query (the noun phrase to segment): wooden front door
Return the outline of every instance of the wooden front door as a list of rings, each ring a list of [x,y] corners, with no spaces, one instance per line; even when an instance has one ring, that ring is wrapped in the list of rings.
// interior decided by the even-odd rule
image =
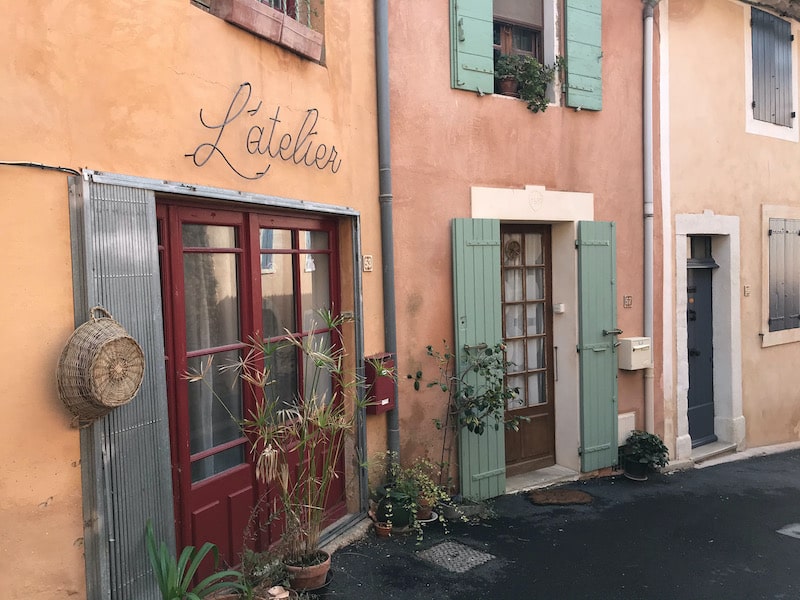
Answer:
[[[505,441],[507,475],[511,476],[555,464],[554,371],[553,367],[551,269],[550,248],[550,226],[502,226],[501,232],[503,336],[506,347],[506,358],[509,363],[506,385],[519,389],[519,396],[508,403],[505,418],[521,417],[518,431],[506,430]]]
[[[281,521],[270,515],[275,494],[256,480],[249,441],[238,425],[241,419],[249,417],[255,401],[251,388],[242,385],[234,371],[219,372],[217,367],[237,361],[249,339],[276,344],[289,333],[300,338],[313,332],[318,336],[333,336],[321,323],[316,311],[339,306],[335,222],[319,219],[298,219],[255,211],[249,212],[185,205],[163,201],[157,207],[165,321],[165,341],[177,540],[178,547],[213,542],[219,547],[221,558],[229,564],[238,564],[244,546],[261,550],[277,541]],[[303,366],[296,349],[285,346],[270,358],[274,387],[283,399],[302,393],[304,382]],[[329,518],[341,516],[345,510],[343,463],[336,468],[342,476],[336,480],[327,505]],[[204,381],[189,381],[185,374],[205,371]],[[259,505],[260,519],[251,520],[254,506]]]

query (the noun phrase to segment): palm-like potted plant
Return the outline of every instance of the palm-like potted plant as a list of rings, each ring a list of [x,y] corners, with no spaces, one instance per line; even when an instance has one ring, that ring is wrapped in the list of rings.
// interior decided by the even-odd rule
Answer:
[[[341,326],[350,317],[336,316],[324,309],[320,313],[324,328],[333,333],[328,337],[310,335],[299,340],[288,332],[284,342],[278,345],[251,340],[238,362],[221,366],[220,370],[234,370],[242,381],[248,385],[255,398],[255,407],[247,419],[238,423],[251,441],[257,479],[273,488],[279,500],[278,508],[284,519],[279,551],[287,567],[292,588],[299,591],[315,589],[324,585],[330,565],[330,556],[321,550],[319,542],[330,485],[338,476],[336,470],[342,456],[345,440],[353,431],[360,406],[348,408],[343,399],[357,395],[350,393],[355,386],[364,385],[363,378],[357,377],[341,339]],[[305,384],[302,396],[291,399],[278,397],[274,377],[270,371],[271,358],[286,345],[296,347],[304,362]],[[190,381],[205,381],[202,373],[187,375]]]
[[[644,431],[634,430],[627,439],[623,452],[624,462],[624,473],[627,478],[638,481],[646,481],[648,471],[668,465],[668,450],[660,437],[655,434]]]

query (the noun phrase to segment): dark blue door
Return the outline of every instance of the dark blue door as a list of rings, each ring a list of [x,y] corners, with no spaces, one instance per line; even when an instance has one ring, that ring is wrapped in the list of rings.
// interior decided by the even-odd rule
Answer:
[[[688,411],[689,431],[693,448],[717,440],[714,431],[713,349],[712,274],[717,266],[710,254],[711,240],[706,236],[699,236],[692,239],[693,253],[688,262],[687,281],[688,292],[687,305],[688,366],[689,372]]]

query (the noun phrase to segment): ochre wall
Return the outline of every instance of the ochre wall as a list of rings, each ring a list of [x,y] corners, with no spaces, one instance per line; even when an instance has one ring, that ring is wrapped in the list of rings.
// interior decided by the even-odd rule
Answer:
[[[379,226],[372,3],[364,1],[325,0],[325,65],[312,63],[222,21],[183,0],[154,0],[135,2],[110,1],[64,4],[40,1],[8,4],[0,28],[0,80],[4,81],[0,102],[0,161],[26,161],[160,179],[353,207],[361,212],[363,252],[375,256],[375,271],[364,275],[366,353],[383,351]],[[69,417],[56,397],[54,365],[73,326],[73,312],[67,174],[0,165],[0,224],[0,281],[0,337],[2,341],[3,417],[0,421],[0,450],[5,458],[0,481],[0,578],[5,598],[32,600],[85,597],[78,431],[69,427]],[[235,165],[251,166],[244,141],[247,128],[256,124],[267,127],[278,104],[283,127],[294,133],[311,107],[319,110],[316,141],[335,145],[342,162],[337,174],[275,159],[267,176],[252,182],[236,176],[217,153],[200,169],[186,155],[217,136],[200,125],[200,109],[208,123],[220,122],[241,83],[252,83],[253,107],[264,100],[256,118],[243,113],[218,144]],[[372,420],[378,438],[383,435],[383,420]]]
[[[450,221],[453,217],[470,217],[470,186],[515,187],[542,185],[554,190],[594,193],[596,219],[617,222],[618,306],[619,327],[628,335],[642,335],[643,308],[642,159],[642,5],[637,2],[606,2],[603,6],[603,110],[595,112],[551,106],[543,113],[531,113],[522,101],[494,95],[482,95],[450,88],[450,43],[448,3],[396,3],[390,15],[390,42],[392,105],[392,160],[394,185],[398,315],[401,411],[401,429],[405,456],[425,454],[438,459],[442,435],[434,429],[433,419],[443,417],[445,398],[441,393],[415,393],[404,376],[422,366],[432,375],[435,365],[424,357],[426,344],[441,347],[441,340],[453,341]],[[642,427],[642,373],[619,372],[619,411],[638,411],[637,424]],[[633,308],[622,309],[622,295],[633,295]],[[577,377],[577,373],[559,373],[560,377]]]
[[[738,216],[740,221],[741,285],[751,287],[749,297],[740,290],[743,412],[746,422],[746,444],[751,447],[800,440],[800,344],[794,343],[762,348],[760,334],[763,330],[761,293],[764,255],[762,251],[761,208],[763,204],[800,207],[797,191],[800,186],[800,144],[746,133],[746,81],[745,44],[749,34],[749,7],[724,0],[669,0],[671,187],[672,213],[701,213],[709,209],[716,214]],[[795,41],[794,68],[800,67]],[[800,91],[796,87],[792,91],[795,101]]]

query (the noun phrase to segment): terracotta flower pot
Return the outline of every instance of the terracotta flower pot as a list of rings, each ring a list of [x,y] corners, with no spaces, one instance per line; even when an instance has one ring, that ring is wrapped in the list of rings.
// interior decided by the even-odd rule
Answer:
[[[427,521],[432,517],[433,503],[426,499],[419,499],[417,505],[416,519],[419,521]]]
[[[325,584],[327,575],[330,569],[331,559],[330,555],[322,551],[318,552],[325,556],[325,560],[317,564],[308,566],[297,566],[287,565],[287,569],[289,573],[289,578],[292,589],[299,591],[312,590],[320,588]]]
[[[374,529],[377,537],[386,538],[390,536],[392,528],[390,524],[383,522],[374,522]]]

